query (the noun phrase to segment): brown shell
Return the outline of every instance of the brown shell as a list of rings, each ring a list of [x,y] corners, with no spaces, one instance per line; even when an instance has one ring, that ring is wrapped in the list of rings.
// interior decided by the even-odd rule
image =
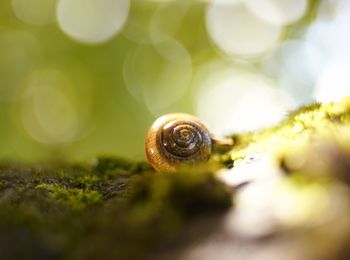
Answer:
[[[212,146],[211,136],[207,128],[195,117],[191,115],[180,113],[175,113],[162,116],[154,122],[148,131],[145,142],[145,149],[148,160],[157,171],[174,171],[180,164],[194,164],[200,162],[207,161],[210,157]]]

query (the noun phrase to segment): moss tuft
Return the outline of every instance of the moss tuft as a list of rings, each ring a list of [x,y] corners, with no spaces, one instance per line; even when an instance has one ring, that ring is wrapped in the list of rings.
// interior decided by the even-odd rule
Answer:
[[[210,168],[184,169],[176,173],[155,173],[148,164],[123,161],[119,159],[107,158],[99,161],[98,165],[66,165],[34,166],[36,167],[7,165],[0,167],[0,232],[0,252],[6,252],[5,258],[28,258],[129,259],[137,259],[142,258],[158,247],[174,239],[194,220],[203,216],[217,213],[231,207],[231,194],[214,177]],[[8,245],[9,237],[20,237],[24,240]]]
[[[229,152],[230,157],[225,156],[221,159],[227,163],[240,159],[252,153],[260,152],[278,153],[283,150],[304,145],[312,139],[314,140],[321,139],[328,137],[336,137],[344,129],[349,127],[350,119],[350,97],[346,97],[342,101],[325,104],[312,104],[302,108],[292,113],[282,122],[276,126],[271,128],[265,129],[261,131],[248,133],[234,136],[237,145]]]
[[[41,184],[35,187],[41,189],[48,191],[53,202],[56,202],[69,208],[72,210],[82,210],[95,204],[101,202],[102,195],[98,191],[86,189],[71,188],[71,189],[54,184]]]
[[[136,174],[141,173],[147,171],[152,171],[152,169],[149,164],[141,162],[140,163],[132,162],[129,161],[123,158],[113,157],[99,157],[94,163],[94,168],[93,168],[95,173],[100,176],[104,176],[106,178],[112,178],[119,175],[125,175]]]

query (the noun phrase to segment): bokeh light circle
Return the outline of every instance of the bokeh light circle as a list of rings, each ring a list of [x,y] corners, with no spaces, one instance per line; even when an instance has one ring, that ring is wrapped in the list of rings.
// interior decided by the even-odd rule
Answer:
[[[138,1],[138,4],[133,4],[131,9],[127,20],[124,26],[122,33],[126,38],[134,42],[139,43],[150,43],[151,41],[150,35],[151,31],[151,24],[152,18],[159,7],[158,6],[159,4],[155,2],[145,1]]]
[[[30,71],[39,66],[43,58],[39,41],[33,34],[23,31],[3,31],[0,35],[0,100],[5,101],[12,100],[15,96],[15,91],[19,83]]]
[[[159,42],[163,40],[167,40],[174,33],[181,23],[183,18],[191,3],[188,1],[162,1],[161,3],[154,1],[141,1],[131,7],[128,19],[124,27],[122,34],[131,41],[138,43],[150,43]]]
[[[81,68],[73,68],[68,66],[66,69],[73,73],[67,73],[67,71],[55,68],[44,68],[32,71],[22,83],[22,88],[19,92],[19,98],[14,110],[18,112],[19,128],[24,130],[25,133],[37,142],[47,144],[54,145],[73,141],[85,131],[86,123],[89,116],[89,111],[91,107],[92,93],[91,85],[87,77],[86,71],[81,70]]]
[[[127,88],[132,95],[139,100],[143,100],[151,112],[156,115],[164,113],[167,107],[178,101],[187,91],[192,75],[192,65],[191,58],[186,49],[182,47],[179,43],[173,40],[169,40],[161,43],[156,47],[149,45],[141,45],[132,52],[125,61],[123,71],[125,83]]]
[[[269,23],[253,14],[244,4],[233,4],[229,5],[225,4],[217,4],[215,2],[209,6],[206,13],[206,23],[209,34],[216,45],[227,54],[246,57],[255,57],[264,53],[271,49],[274,45],[278,43],[282,30],[280,26]]]
[[[104,42],[108,40],[121,30],[128,16],[129,10],[129,0],[59,0],[57,7],[57,17],[60,28],[69,36],[74,39],[81,42],[93,44]]]
[[[191,4],[189,1],[172,1],[168,3],[160,5],[154,14],[151,21],[150,26],[150,33],[151,39],[153,43],[157,43],[170,38],[177,30],[181,25],[186,14]]]
[[[21,117],[23,125],[29,135],[34,139],[40,142],[47,143],[52,143],[68,141],[72,139],[75,135],[78,127],[78,116],[71,101],[64,91],[62,86],[66,86],[68,84],[67,79],[63,74],[55,70],[41,70],[32,73],[28,79],[21,108]]]
[[[194,101],[196,104],[196,113],[208,126],[212,131],[221,136],[239,132],[255,130],[270,126],[278,122],[286,115],[289,110],[294,108],[294,103],[290,97],[279,88],[276,87],[272,81],[258,74],[243,71],[231,68],[222,68],[203,76],[197,81],[200,85],[194,97]]]
[[[263,62],[262,71],[268,75],[277,79],[278,83],[288,94],[294,98],[298,105],[305,105],[313,101],[313,96],[312,96],[315,83],[322,72],[328,57],[322,48],[310,41],[300,40],[290,40],[283,43],[270,54]]]
[[[350,96],[350,63],[343,63],[339,62],[333,62],[327,65],[317,82],[316,87],[314,93],[314,98],[319,102],[325,102],[338,101],[345,96]]]
[[[255,15],[268,22],[278,25],[286,25],[295,22],[303,16],[307,10],[308,2],[307,0],[246,0],[245,4],[246,3],[248,7]]]

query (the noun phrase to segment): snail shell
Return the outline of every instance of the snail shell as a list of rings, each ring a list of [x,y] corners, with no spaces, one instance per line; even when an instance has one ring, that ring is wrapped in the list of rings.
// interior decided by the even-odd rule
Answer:
[[[156,120],[148,131],[145,142],[145,149],[148,160],[157,171],[174,171],[179,164],[192,164],[209,160],[212,148],[212,142],[210,133],[206,127],[195,117],[191,115],[180,113],[175,113],[162,116]]]

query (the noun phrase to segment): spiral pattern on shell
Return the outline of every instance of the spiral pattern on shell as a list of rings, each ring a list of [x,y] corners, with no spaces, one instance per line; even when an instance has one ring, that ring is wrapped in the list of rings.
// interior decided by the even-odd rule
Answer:
[[[187,114],[170,114],[161,117],[157,120],[154,123],[148,132],[146,139],[146,153],[149,161],[155,169],[161,171],[174,170],[180,164],[191,164],[208,160],[210,156],[212,143],[210,134],[206,127],[195,117]]]

